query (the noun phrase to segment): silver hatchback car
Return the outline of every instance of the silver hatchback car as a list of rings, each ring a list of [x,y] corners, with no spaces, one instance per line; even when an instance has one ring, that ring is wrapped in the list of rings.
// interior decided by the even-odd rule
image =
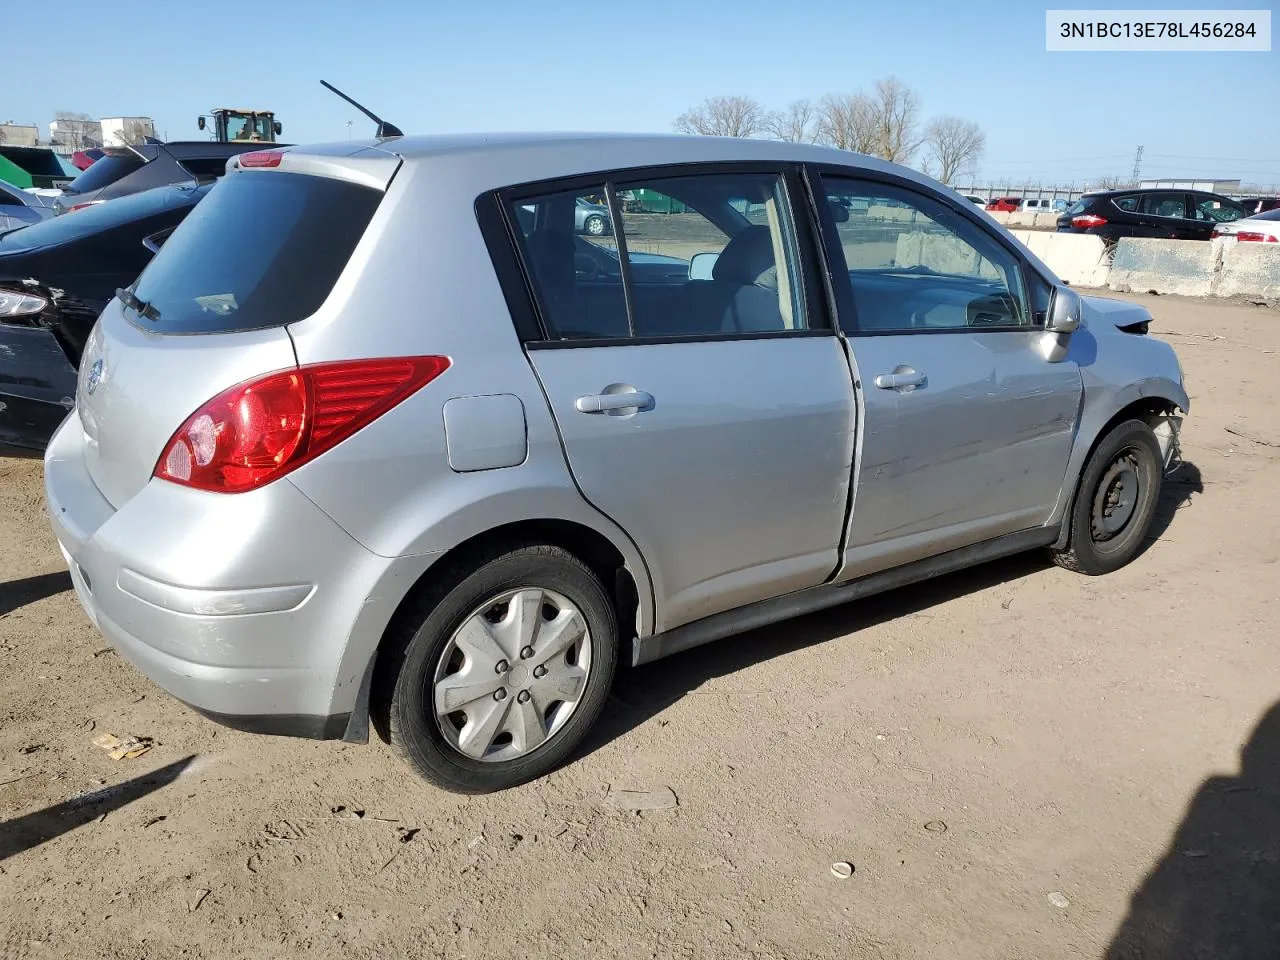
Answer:
[[[108,304],[83,353],[75,406],[46,451],[47,508],[83,607],[110,644],[159,685],[216,721],[264,733],[367,740],[370,721],[433,783],[464,793],[503,788],[546,773],[572,753],[602,711],[620,657],[638,665],[754,627],[1019,551],[1048,547],[1061,565],[1093,575],[1117,569],[1141,551],[1188,402],[1175,352],[1145,334],[1150,317],[1140,306],[1078,295],[967,199],[908,169],[844,152],[791,144],[703,137],[547,136],[402,138],[246,153],[171,236],[136,283]],[[594,237],[576,231],[579,199],[606,197],[609,227]],[[624,212],[621,194],[644,199],[644,213]]]

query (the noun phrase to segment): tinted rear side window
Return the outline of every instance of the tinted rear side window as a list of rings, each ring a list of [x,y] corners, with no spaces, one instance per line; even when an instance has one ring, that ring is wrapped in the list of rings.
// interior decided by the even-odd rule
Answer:
[[[225,175],[228,157],[194,157],[180,160],[179,165],[193,176],[199,179],[211,179]]]
[[[1140,199],[1136,194],[1132,196],[1125,196],[1113,198],[1113,202],[1116,207],[1126,212],[1137,212]]]
[[[309,316],[324,302],[369,223],[383,195],[378,190],[335,179],[287,173],[242,172],[223,179],[172,234],[135,285],[135,294],[149,305],[144,327],[170,333],[210,333],[288,325]]]
[[[143,166],[145,161],[133,153],[106,154],[74,179],[67,189],[72,192],[83,193],[99,189],[114,183]]]

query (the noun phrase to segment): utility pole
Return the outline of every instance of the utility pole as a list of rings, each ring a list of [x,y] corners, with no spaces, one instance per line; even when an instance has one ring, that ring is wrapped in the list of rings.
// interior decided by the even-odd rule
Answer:
[[[1132,177],[1136,184],[1139,180],[1141,162],[1145,146],[1139,145],[1136,150],[1133,169],[1132,173]]]

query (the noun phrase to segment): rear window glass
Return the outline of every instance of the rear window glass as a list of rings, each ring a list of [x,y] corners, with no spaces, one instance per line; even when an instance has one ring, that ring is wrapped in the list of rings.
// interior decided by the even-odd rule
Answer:
[[[108,154],[94,162],[91,166],[76,177],[67,188],[69,192],[84,193],[102,188],[116,182],[144,165],[145,161],[131,152],[116,154]]]
[[[369,223],[383,195],[381,191],[333,178],[265,172],[242,172],[220,180],[188,218],[172,234],[134,286],[137,297],[148,305],[146,328],[172,333],[201,333],[256,329],[289,324],[311,315],[325,300]]]
[[[1249,219],[1257,220],[1274,221],[1280,221],[1280,209],[1274,209],[1255,215]]]

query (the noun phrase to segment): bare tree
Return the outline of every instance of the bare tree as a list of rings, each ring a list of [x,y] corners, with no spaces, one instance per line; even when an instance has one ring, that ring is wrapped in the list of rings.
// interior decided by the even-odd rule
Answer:
[[[702,135],[750,138],[764,129],[765,112],[762,106],[752,98],[743,96],[716,96],[708,99],[698,106],[680,115],[674,122],[675,129],[681,132]]]
[[[764,118],[763,129],[773,139],[788,142],[810,143],[815,141],[818,135],[819,121],[818,112],[810,101],[805,99],[792,102],[785,111],[771,111]]]
[[[926,131],[925,140],[927,155],[922,169],[933,176],[936,165],[936,178],[949,185],[955,176],[973,171],[985,149],[985,135],[977,123],[952,116],[942,116],[931,121]]]
[[[877,81],[870,99],[875,139],[873,154],[891,162],[906,163],[915,155],[922,142],[919,132],[919,99],[915,92],[894,76]]]
[[[863,153],[872,153],[876,143],[871,101],[863,94],[828,95],[823,97],[817,108],[817,141],[840,149]]]
[[[126,118],[117,136],[123,145],[129,146],[143,144],[148,136],[153,136],[154,128],[150,121],[139,118]]]
[[[59,144],[76,149],[84,149],[101,145],[101,129],[97,121],[88,114],[80,112],[57,110],[54,115],[58,128],[57,140]]]

